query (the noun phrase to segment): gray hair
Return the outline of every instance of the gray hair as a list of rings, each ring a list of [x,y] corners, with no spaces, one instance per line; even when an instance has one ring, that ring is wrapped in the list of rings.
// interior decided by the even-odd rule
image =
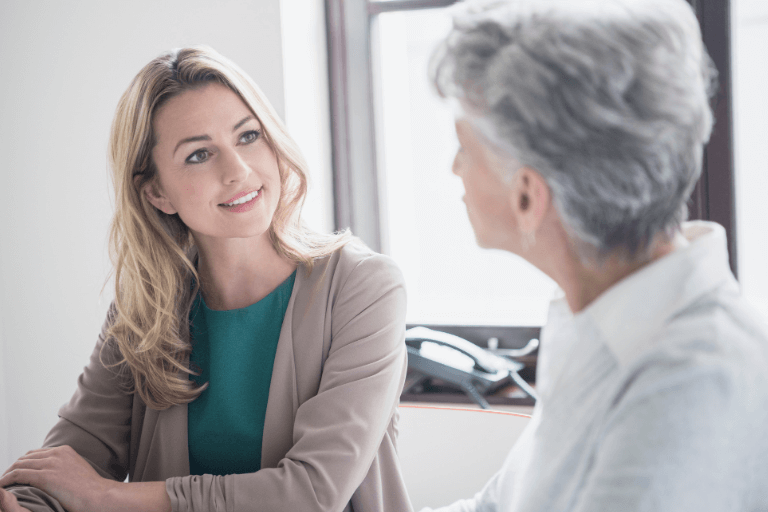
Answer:
[[[440,96],[457,98],[469,115],[470,122],[497,153],[511,157],[537,170],[549,184],[555,205],[572,239],[582,248],[586,243],[593,253],[603,256],[617,251],[632,259],[645,257],[652,239],[661,232],[670,237],[687,217],[687,201],[700,175],[703,151],[712,129],[713,117],[709,102],[716,84],[716,71],[706,52],[695,15],[685,0],[497,0],[461,3],[454,15],[454,28],[436,50],[431,61],[431,76]]]

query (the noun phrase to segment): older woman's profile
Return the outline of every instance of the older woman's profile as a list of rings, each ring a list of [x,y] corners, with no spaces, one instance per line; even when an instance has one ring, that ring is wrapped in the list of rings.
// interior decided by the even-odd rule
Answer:
[[[301,223],[300,212],[307,190],[307,166],[300,151],[260,89],[239,67],[207,46],[171,50],[154,59],[138,73],[118,103],[110,138],[110,158],[116,196],[111,238],[116,293],[93,354],[42,447],[19,458],[0,479],[0,508],[5,512],[203,511],[366,511],[411,510],[396,458],[397,406],[406,371],[405,332],[405,293],[402,275],[390,258],[374,253],[347,232],[320,235]]]
[[[497,473],[473,496],[434,510],[442,512],[661,511],[768,511],[768,338],[763,324],[744,301],[729,267],[725,230],[715,222],[687,221],[687,202],[701,172],[703,150],[714,124],[710,102],[717,75],[704,47],[696,15],[684,0],[499,0],[467,3],[456,9],[453,28],[432,57],[431,76],[439,94],[456,103],[455,127],[460,144],[452,169],[464,184],[466,209],[478,244],[519,255],[553,279],[563,294],[551,303],[547,325],[543,328],[536,383],[539,397],[532,419]]]

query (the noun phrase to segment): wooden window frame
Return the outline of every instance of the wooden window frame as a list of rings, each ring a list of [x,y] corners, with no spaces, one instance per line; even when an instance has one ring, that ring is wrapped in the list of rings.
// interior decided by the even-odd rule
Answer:
[[[701,177],[691,197],[690,218],[715,221],[725,227],[727,235],[731,269],[734,275],[738,277],[737,243],[733,127],[732,72],[731,4],[731,0],[688,0],[693,7],[699,20],[705,45],[718,71],[718,88],[713,104],[715,123],[710,140],[705,149],[704,160]]]

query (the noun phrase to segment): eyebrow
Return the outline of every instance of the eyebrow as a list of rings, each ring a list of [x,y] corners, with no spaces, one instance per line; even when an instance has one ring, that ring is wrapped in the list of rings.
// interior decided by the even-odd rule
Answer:
[[[205,141],[209,141],[213,139],[208,135],[197,135],[199,136],[194,136],[183,139],[178,142],[174,150],[173,154],[174,156],[176,152],[181,145],[192,142]],[[233,132],[243,126],[244,124],[253,119],[253,115],[248,115],[235,124],[232,130]]]
[[[247,122],[252,119],[253,119],[253,116],[249,115],[248,115],[240,121],[234,126],[232,131],[234,132],[235,131],[241,127]]]

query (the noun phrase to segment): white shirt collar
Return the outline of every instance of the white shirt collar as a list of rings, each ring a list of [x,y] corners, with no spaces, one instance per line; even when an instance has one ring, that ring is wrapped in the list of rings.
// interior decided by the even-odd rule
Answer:
[[[653,345],[654,339],[653,334],[661,329],[668,320],[704,294],[733,278],[729,267],[726,237],[724,228],[716,223],[703,221],[693,221],[682,224],[682,234],[690,243],[643,267],[612,286],[574,317],[578,331],[582,330],[578,325],[585,322],[602,335],[602,340],[614,354],[621,365],[628,364]]]

